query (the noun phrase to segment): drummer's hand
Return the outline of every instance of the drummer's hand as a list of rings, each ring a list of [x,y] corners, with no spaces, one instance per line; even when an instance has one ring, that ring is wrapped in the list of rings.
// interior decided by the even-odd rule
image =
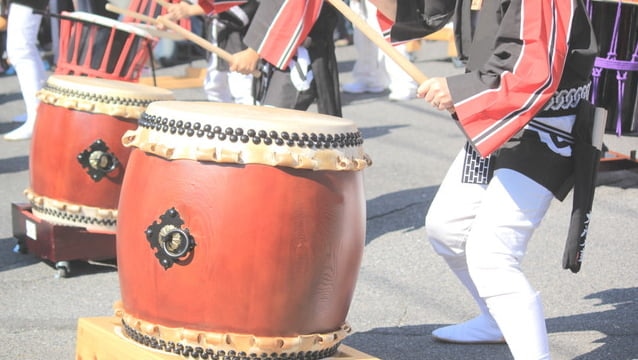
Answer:
[[[202,8],[198,4],[193,4],[187,1],[181,1],[178,3],[174,3],[170,5],[167,9],[167,13],[172,17],[174,21],[185,18],[198,15],[202,15],[204,12]]]
[[[169,21],[172,21],[168,15],[162,15],[158,16],[154,24],[155,24],[155,27],[160,30],[167,30],[167,27],[162,23],[162,19],[165,19]]]
[[[205,12],[202,7],[196,4],[192,4],[188,2],[182,1],[178,3],[172,3],[166,7],[166,13],[163,15],[161,15],[162,18],[170,21],[175,22],[181,19],[186,18],[193,16],[201,15]],[[156,27],[164,31],[166,27],[158,21]]]
[[[232,58],[229,64],[229,70],[231,71],[238,72],[244,74],[252,74],[257,68],[259,61],[260,57],[258,53],[252,48],[248,47],[248,48],[242,51],[232,54]]]
[[[434,78],[430,78],[422,83],[417,90],[417,97],[422,98],[428,103],[432,104],[437,110],[447,110],[452,113],[455,112],[452,98],[448,86],[446,78],[442,77],[436,77]]]

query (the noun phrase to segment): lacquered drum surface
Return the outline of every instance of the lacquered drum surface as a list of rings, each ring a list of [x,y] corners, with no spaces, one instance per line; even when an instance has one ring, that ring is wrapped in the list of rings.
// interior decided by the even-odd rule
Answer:
[[[234,141],[220,133],[258,133],[262,130],[274,137],[273,131],[292,133],[315,133],[317,140],[325,130],[335,137],[345,133],[356,138],[358,131],[353,123],[342,119],[324,118],[297,111],[237,105],[170,102],[159,102],[150,105],[142,118],[166,119],[166,124],[192,122],[186,127],[221,128],[222,132],[212,136],[183,133],[142,121],[137,131],[126,133],[124,143],[133,146],[121,193],[117,234],[118,263],[123,311],[136,321],[129,325],[138,332],[162,339],[166,329],[186,329],[201,339],[217,334],[243,334],[259,338],[284,337],[335,332],[343,328],[355,287],[365,240],[365,200],[362,169],[370,162],[362,151],[360,138],[346,146],[319,149],[314,145],[265,145],[263,138],[242,143],[241,135]],[[321,170],[244,161],[275,157],[289,164],[315,164]],[[182,250],[186,239],[190,239],[189,250],[177,254],[165,250],[172,246]],[[164,236],[178,229],[182,235]],[[285,152],[296,154],[291,157],[283,156]]]
[[[173,99],[172,91],[113,80],[57,75],[52,75],[38,95],[41,99],[31,144],[30,163],[30,186],[28,194],[36,211],[54,223],[68,225],[105,227],[115,229],[111,218],[108,224],[96,224],[95,214],[91,215],[83,212],[81,208],[110,212],[109,218],[116,214],[122,180],[131,149],[122,146],[121,137],[126,131],[136,128],[139,115],[151,101]]]

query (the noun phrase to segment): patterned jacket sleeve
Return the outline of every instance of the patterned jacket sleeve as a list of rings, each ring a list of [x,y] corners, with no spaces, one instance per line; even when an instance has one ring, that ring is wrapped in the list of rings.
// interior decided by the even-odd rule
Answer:
[[[198,0],[198,5],[204,9],[205,14],[209,15],[223,12],[237,5],[241,5],[247,2],[247,0]]]
[[[448,84],[454,103],[459,124],[468,139],[482,156],[487,156],[497,149],[527,124],[542,108],[557,89],[564,71],[566,59],[569,49],[570,28],[572,24],[576,0],[506,0],[500,1],[484,1],[480,16],[493,16],[495,21],[489,21],[494,27],[492,34],[484,39],[475,38],[468,66],[469,73],[448,77]]]
[[[244,43],[258,52],[261,58],[281,69],[286,69],[291,59],[295,54],[298,47],[307,37],[319,15],[323,1],[319,0],[269,0],[261,1],[256,13],[244,38]]]

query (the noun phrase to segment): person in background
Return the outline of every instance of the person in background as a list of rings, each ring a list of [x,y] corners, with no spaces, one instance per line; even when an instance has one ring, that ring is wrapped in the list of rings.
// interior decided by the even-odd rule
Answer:
[[[336,47],[348,46],[353,44],[353,38],[352,31],[353,33],[352,25],[348,19],[342,14],[339,14],[337,19],[337,25],[336,25],[334,38]],[[344,1],[349,4],[349,0]]]
[[[260,68],[263,73],[256,100],[262,105],[306,111],[316,101],[318,113],[341,117],[342,111],[339,84],[338,66],[335,52],[334,33],[338,18],[338,12],[331,6],[319,0],[297,1],[271,0],[262,1],[243,41],[249,46],[246,50],[233,54],[230,69],[248,74]]]
[[[207,14],[205,9],[198,3],[192,3],[184,1],[171,4],[167,9],[166,19],[174,21],[188,17],[206,15],[208,40],[214,45],[230,53],[239,52],[247,47],[243,42],[243,37],[250,22],[259,4],[258,0],[248,0],[233,6],[221,12],[212,12]],[[207,70],[203,85],[208,101],[253,105],[255,101],[253,95],[253,81],[252,74],[245,74],[229,71],[228,63],[215,54],[211,52],[208,56],[208,63]]]
[[[253,94],[253,75],[229,71],[229,63],[213,53],[209,54],[207,73],[204,82],[204,87],[208,100],[219,102],[236,103],[250,105],[255,105],[255,100]],[[210,40],[212,44],[217,46],[231,54],[247,48],[242,39],[259,4],[258,0],[250,0],[244,4],[236,6],[213,17],[208,17]]]
[[[388,98],[392,101],[399,101],[413,99],[416,95],[417,83],[358,29],[354,27],[353,40],[357,55],[352,74],[353,82],[343,84],[342,88],[343,92],[352,94],[373,93],[382,93],[387,89],[391,90]],[[350,8],[365,20],[374,29],[383,34],[377,15],[377,9],[373,3],[368,0],[350,0]],[[405,44],[395,45],[395,49],[407,58],[410,56]]]
[[[417,95],[437,110],[447,111],[465,133],[467,140],[448,170],[426,215],[426,231],[433,248],[446,262],[477,303],[481,313],[469,321],[436,329],[432,334],[435,340],[454,343],[506,343],[515,359],[551,359],[550,350],[541,298],[523,272],[521,264],[529,241],[545,215],[553,198],[563,200],[573,185],[574,162],[573,149],[579,145],[572,130],[591,119],[591,104],[587,101],[597,44],[582,0],[486,1],[407,0],[395,2],[396,13],[387,16],[397,20],[392,29],[392,38],[397,41],[423,37],[445,25],[456,12],[455,26],[460,44],[470,44],[458,50],[467,60],[465,73],[446,77],[432,77],[420,84]],[[479,11],[475,28],[470,17],[473,10]]]
[[[26,109],[26,119],[22,125],[8,133],[4,134],[3,138],[10,141],[21,140],[27,140],[31,138],[36,119],[39,100],[36,94],[42,87],[46,79],[45,65],[38,47],[38,34],[43,16],[33,10],[45,11],[48,6],[48,0],[10,0],[7,29],[7,40],[6,49],[8,58],[16,72]]]
[[[4,72],[10,67],[6,61],[6,34],[7,26],[8,6],[7,0],[0,0],[0,75],[4,74]]]

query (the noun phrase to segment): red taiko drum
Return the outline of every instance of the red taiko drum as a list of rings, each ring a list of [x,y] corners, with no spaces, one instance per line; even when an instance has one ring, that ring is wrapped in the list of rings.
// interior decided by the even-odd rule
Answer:
[[[292,110],[222,103],[162,101],[151,104],[140,118],[138,129],[125,133],[123,144],[133,147],[121,190],[116,238],[119,277],[122,297],[116,312],[122,319],[125,334],[136,341],[161,350],[197,357],[242,354],[248,358],[289,359],[315,359],[332,355],[349,331],[346,318],[354,290],[365,241],[365,201],[362,170],[371,163],[362,148],[363,138],[352,122],[340,118]]]
[[[151,36],[151,34],[140,27],[90,13],[82,12],[64,12],[60,22],[60,31],[59,54],[56,65],[55,74],[66,75],[78,75],[125,81],[137,81],[141,75],[143,69],[150,57],[157,40]]]
[[[126,131],[135,129],[140,115],[151,101],[175,99],[171,91],[144,85],[113,80],[63,75],[52,75],[38,94],[40,101],[31,144],[30,163],[30,188],[25,191],[32,205],[32,211],[36,216],[53,224],[81,227],[93,230],[115,231],[119,194],[130,150],[122,145],[121,138]]]

